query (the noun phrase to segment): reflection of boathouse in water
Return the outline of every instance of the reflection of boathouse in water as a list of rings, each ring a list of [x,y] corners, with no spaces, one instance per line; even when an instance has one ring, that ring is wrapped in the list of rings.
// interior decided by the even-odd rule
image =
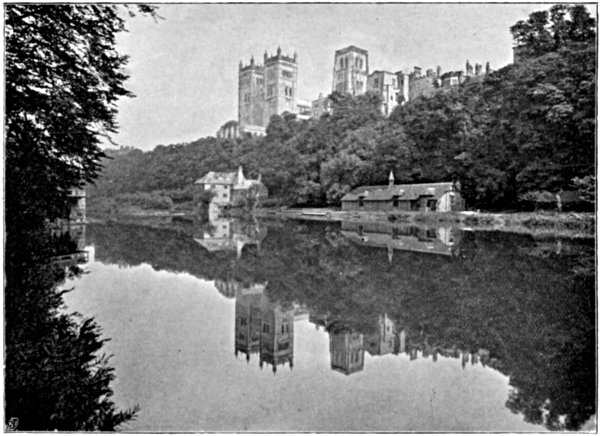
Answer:
[[[258,222],[246,222],[238,220],[223,218],[210,219],[209,224],[210,227],[199,234],[194,236],[194,240],[211,252],[218,251],[235,251],[238,257],[240,257],[244,247],[247,245],[254,245],[260,248],[260,243],[265,237],[267,232],[266,227],[258,225]]]
[[[265,285],[256,284],[245,287],[240,285],[236,287],[235,324],[235,354],[241,353],[246,354],[246,360],[249,361],[252,354],[258,353],[260,367],[262,368],[264,364],[271,365],[274,373],[278,366],[287,363],[293,368],[294,322],[294,309],[292,305],[286,306],[270,302],[264,293]]]
[[[428,253],[450,256],[459,254],[460,230],[448,227],[430,228],[405,225],[398,225],[386,223],[343,221],[341,225],[342,235],[361,245],[373,247],[387,248],[390,261],[394,250]]]

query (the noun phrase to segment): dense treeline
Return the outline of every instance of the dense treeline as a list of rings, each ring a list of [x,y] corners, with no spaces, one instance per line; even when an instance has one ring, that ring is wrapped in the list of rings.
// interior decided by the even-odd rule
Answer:
[[[265,138],[247,137],[235,140],[200,139],[192,143],[157,147],[151,152],[144,153],[138,150],[119,150],[106,165],[105,175],[91,194],[107,196],[128,192],[183,188],[210,170],[232,170],[242,163],[248,176],[261,174],[271,196],[286,204],[311,205],[337,205],[344,193],[359,185],[386,183],[390,170],[394,171],[397,182],[457,181],[469,206],[491,209],[523,208],[526,200],[552,198],[559,191],[579,190],[589,201],[595,182],[595,22],[582,5],[558,6],[536,13],[510,28],[517,45],[518,61],[484,77],[470,78],[462,86],[440,91],[429,98],[420,98],[396,109],[388,119],[379,112],[379,96],[372,94],[353,97],[331,94],[333,112],[318,119],[298,121],[292,113],[272,117]]]

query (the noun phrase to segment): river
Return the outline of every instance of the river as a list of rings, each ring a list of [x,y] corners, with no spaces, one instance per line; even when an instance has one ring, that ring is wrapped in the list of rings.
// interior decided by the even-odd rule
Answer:
[[[89,255],[84,274],[65,282],[64,311],[94,318],[106,339],[102,352],[112,355],[114,402],[121,408],[140,406],[136,419],[120,426],[126,431],[420,431],[464,431],[529,432],[594,429],[596,409],[595,252],[593,239],[538,238],[528,235],[380,224],[273,221],[239,221],[219,218],[206,227],[184,221],[150,227],[133,224],[88,224],[84,239]]]

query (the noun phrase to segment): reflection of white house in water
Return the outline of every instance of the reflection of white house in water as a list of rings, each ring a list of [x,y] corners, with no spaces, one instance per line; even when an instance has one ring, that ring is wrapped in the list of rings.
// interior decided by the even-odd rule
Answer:
[[[428,253],[450,256],[458,253],[460,238],[460,231],[449,227],[436,229],[412,226],[402,226],[386,223],[343,221],[341,226],[343,235],[349,239],[361,245],[374,247],[387,248],[390,261],[394,250]]]
[[[239,258],[245,245],[255,245],[260,249],[260,244],[266,235],[266,228],[259,225],[258,222],[243,222],[238,220],[223,218],[214,218],[209,220],[210,228],[195,236],[194,240],[211,252],[224,250],[235,251]]]
[[[271,303],[264,293],[265,285],[256,284],[249,286],[236,285],[235,328],[235,354],[241,353],[246,354],[246,360],[249,361],[252,354],[259,353],[259,362],[261,369],[264,364],[271,365],[273,372],[277,371],[277,366],[287,363],[293,368],[294,324],[294,307]]]

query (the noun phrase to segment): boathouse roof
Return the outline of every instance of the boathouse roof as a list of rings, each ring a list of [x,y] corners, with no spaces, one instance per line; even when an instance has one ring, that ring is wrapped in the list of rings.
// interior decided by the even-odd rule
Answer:
[[[406,184],[387,186],[389,185],[363,186],[359,187],[348,193],[342,199],[342,201],[356,201],[361,197],[366,201],[387,201],[397,197],[402,200],[415,200],[423,196],[429,197],[433,199],[438,199],[447,192],[454,190],[453,182],[443,182],[441,183]]]

